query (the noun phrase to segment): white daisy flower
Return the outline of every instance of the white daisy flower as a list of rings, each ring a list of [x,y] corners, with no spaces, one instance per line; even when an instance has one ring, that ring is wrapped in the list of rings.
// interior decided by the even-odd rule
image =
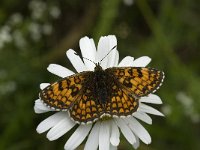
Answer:
[[[67,141],[63,149],[72,150],[77,148],[83,141],[87,136],[87,140],[84,147],[84,150],[95,150],[99,148],[99,150],[116,150],[120,142],[120,133],[122,133],[129,143],[136,149],[139,147],[139,139],[146,144],[151,144],[151,137],[144,127],[140,123],[138,120],[140,120],[148,124],[152,124],[152,118],[147,114],[151,114],[160,116],[164,116],[161,112],[144,103],[158,104],[162,104],[161,98],[154,94],[150,94],[145,97],[141,97],[139,101],[139,106],[136,112],[134,112],[132,116],[120,118],[112,118],[105,120],[99,120],[94,123],[84,125],[80,124],[75,131]],[[74,50],[70,49],[66,52],[68,58],[78,73],[87,70],[94,71],[95,64],[90,61],[98,62],[115,46],[117,45],[117,41],[115,36],[109,35],[110,36],[101,37],[98,44],[97,49],[96,48],[93,40],[86,37],[80,39],[80,47],[83,58],[84,57],[91,60],[91,61],[84,59],[83,60],[78,56]],[[47,138],[51,141],[58,139],[72,129],[77,123],[73,121],[70,117],[67,112],[56,112],[55,114],[49,117],[40,123],[36,129],[38,133],[42,133],[48,131]],[[116,48],[101,62],[101,67],[104,69],[111,67],[123,67],[127,66],[136,67],[144,67],[148,65],[151,60],[148,56],[144,56],[134,60],[134,58],[130,56],[125,57],[119,64],[119,54]],[[63,78],[75,74],[71,70],[56,64],[50,64],[47,69],[50,72],[58,76]],[[47,107],[40,99],[36,99],[34,109],[36,113],[44,113],[50,111],[57,111]],[[42,83],[39,88],[43,89],[49,85],[49,83]]]

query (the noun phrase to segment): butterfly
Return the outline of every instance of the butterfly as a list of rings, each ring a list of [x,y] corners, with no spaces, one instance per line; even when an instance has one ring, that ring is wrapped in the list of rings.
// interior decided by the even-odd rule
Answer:
[[[161,85],[164,79],[164,72],[158,70],[153,68],[137,67],[116,67],[108,68],[104,70],[100,65],[100,63],[96,63],[95,66],[94,71],[86,71],[69,76],[61,79],[51,84],[42,90],[40,91],[39,95],[41,100],[49,107],[59,111],[68,111],[71,118],[76,122],[80,124],[86,124],[94,122],[105,117],[118,117],[129,116],[133,114],[138,108],[139,104],[139,100],[141,97],[149,95],[150,93],[154,93]]]

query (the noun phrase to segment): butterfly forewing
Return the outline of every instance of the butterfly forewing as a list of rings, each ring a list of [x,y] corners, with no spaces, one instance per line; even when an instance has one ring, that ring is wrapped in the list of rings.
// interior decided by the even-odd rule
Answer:
[[[106,71],[113,75],[114,79],[115,77],[120,84],[121,82],[122,87],[131,91],[136,97],[140,97],[145,96],[156,91],[161,85],[163,81],[164,77],[164,73],[155,69],[151,68],[132,67],[119,67],[115,68],[110,68],[106,69]]]
[[[46,105],[52,108],[59,110],[69,109],[69,107],[71,107],[80,95],[81,91],[83,88],[83,83],[87,77],[88,73],[89,72],[83,72],[85,73],[77,74],[73,75],[66,78],[64,78],[48,86],[40,92],[40,97]]]

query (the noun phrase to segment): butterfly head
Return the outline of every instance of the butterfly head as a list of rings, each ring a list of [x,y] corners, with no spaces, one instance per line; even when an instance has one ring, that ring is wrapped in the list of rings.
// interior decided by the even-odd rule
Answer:
[[[95,62],[95,66],[94,71],[102,71],[103,69],[100,64],[100,62],[96,63]]]

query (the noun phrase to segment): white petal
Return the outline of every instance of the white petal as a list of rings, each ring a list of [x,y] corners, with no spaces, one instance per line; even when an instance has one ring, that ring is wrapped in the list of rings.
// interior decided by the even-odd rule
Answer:
[[[53,111],[51,109],[45,106],[40,106],[40,108],[37,104],[37,107],[35,104],[34,108],[34,112],[38,114],[43,113],[45,113],[49,111]],[[46,110],[45,111],[45,109],[46,109]]]
[[[35,113],[44,113],[49,111],[53,111],[55,110],[51,110],[49,107],[45,106],[43,102],[39,99],[38,98],[35,102],[34,109]]]
[[[36,129],[38,133],[42,133],[48,130],[54,126],[60,121],[64,118],[66,117],[67,113],[65,112],[58,112],[42,121],[37,127],[37,129]]]
[[[131,117],[130,118],[126,118],[126,119],[129,123],[129,126],[136,136],[137,136],[146,144],[150,144],[151,142],[151,138],[149,134],[146,130],[135,118]]]
[[[139,119],[148,124],[152,124],[152,120],[150,116],[143,112],[136,111],[138,112],[133,113],[133,116],[138,119]]]
[[[80,39],[79,43],[81,51],[83,57],[87,58],[87,59],[85,59],[83,58],[83,60],[86,66],[87,66],[88,70],[91,70],[91,71],[94,70],[95,64],[91,62],[91,61],[95,61],[96,50],[94,42],[92,39],[89,39],[88,37],[85,37]],[[87,59],[89,59],[88,61]],[[90,62],[89,60],[91,60]]]
[[[72,150],[77,148],[82,142],[86,137],[88,134],[92,126],[92,124],[88,124],[90,125],[80,125],[76,130],[71,136],[66,143],[64,147],[66,150]]]
[[[40,86],[41,91],[42,90],[51,84],[47,83],[41,83]]]
[[[100,62],[102,58],[106,56],[108,52],[110,47],[109,46],[109,42],[107,38],[108,37],[101,37],[98,43],[96,57],[96,62]],[[107,56],[106,59],[105,57],[101,63],[102,68],[105,69],[106,69],[107,61],[108,61]]]
[[[152,59],[147,56],[143,56],[138,58],[133,62],[132,67],[144,67],[148,65],[150,62],[151,60]]]
[[[113,49],[108,56],[107,68],[114,67],[116,62],[117,57],[116,59],[116,57],[118,52],[116,49],[116,47],[114,51]]]
[[[114,46],[117,46],[117,40],[115,36],[108,36],[109,38],[109,42],[110,50],[108,52],[111,50],[110,54],[108,54],[108,57],[107,68],[112,67],[118,64],[115,64],[117,57],[116,59],[117,55],[118,51],[117,52],[117,47],[116,47],[113,49],[112,49]]]
[[[116,46],[117,42],[116,37],[111,35],[109,36],[101,37],[98,44],[96,56],[96,62],[100,62],[101,59],[103,59],[103,61],[101,63],[102,68],[105,69],[107,68],[108,63],[108,59],[109,57],[104,58],[113,47]]]
[[[160,116],[164,116],[164,114],[163,114],[157,110],[152,107],[149,106],[144,104],[140,103],[140,107],[139,105],[138,111],[146,112],[147,113]]]
[[[91,48],[95,50],[95,55],[93,59],[95,61],[96,52],[96,48],[94,40],[92,38],[90,39],[91,47]]]
[[[111,125],[110,121],[102,121],[100,126],[99,137],[99,150],[109,150],[110,144],[110,139],[109,141],[110,137],[110,123]]]
[[[119,54],[118,49],[115,54],[115,59],[113,67],[117,67],[118,66],[119,58]]]
[[[124,136],[130,144],[134,144],[136,141],[135,137],[130,128],[125,124],[124,120],[123,120],[119,118],[115,119],[115,120],[117,124]]]
[[[109,51],[115,46],[117,46],[117,40],[115,35],[110,35],[106,36],[108,37],[110,49]]]
[[[133,144],[134,149],[138,149],[140,144],[139,138],[136,136],[136,143]]]
[[[69,117],[65,116],[65,118],[58,122],[57,123],[53,128],[51,128],[47,135],[47,138],[51,141],[58,139],[60,137],[66,133],[72,128],[74,127],[75,123],[72,121],[71,120]]]
[[[75,73],[70,70],[60,65],[56,64],[50,64],[47,69],[48,71],[58,76],[63,78],[74,74]]]
[[[110,141],[113,146],[118,146],[120,141],[120,137],[119,139],[120,136],[120,133],[118,128],[115,122],[113,121],[112,120],[111,128],[111,132]]]
[[[99,134],[100,126],[100,122],[97,122],[93,127],[90,133],[84,148],[84,150],[96,150],[98,148],[99,142]]]
[[[121,67],[125,67],[132,66],[133,62],[134,62],[134,58],[130,56],[126,56],[126,57],[122,59],[118,66]]]
[[[81,59],[77,54],[76,56],[76,52],[74,50],[70,49],[66,52],[66,54],[68,58],[72,64],[73,66],[76,70],[78,72],[86,71],[87,69],[87,68]]]
[[[149,95],[145,97],[141,97],[139,101],[142,102],[156,104],[162,104],[162,102],[159,96],[158,96],[154,94],[149,94]]]

